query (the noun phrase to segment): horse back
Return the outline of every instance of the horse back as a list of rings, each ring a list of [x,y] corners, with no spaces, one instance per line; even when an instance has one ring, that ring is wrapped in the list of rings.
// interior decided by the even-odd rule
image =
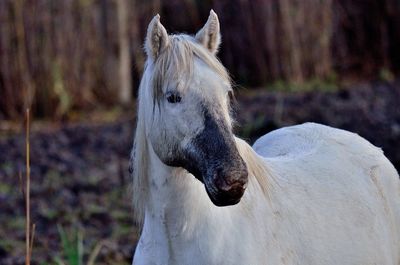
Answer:
[[[354,133],[313,123],[307,123],[277,130],[265,135],[256,141],[253,147],[271,169],[280,188],[285,191],[283,208],[287,208],[287,221],[293,216],[297,218],[296,222],[305,232],[311,226],[308,235],[315,235],[322,222],[326,222],[330,227],[340,226],[349,231],[341,236],[341,232],[331,230],[332,236],[338,239],[337,245],[356,237],[362,237],[369,232],[371,241],[365,244],[365,250],[371,250],[376,247],[385,252],[380,258],[374,257],[369,260],[378,260],[387,264],[400,265],[400,184],[398,172],[384,155],[381,149],[376,147],[363,138]],[[307,220],[308,216],[314,216],[317,221]],[[343,216],[336,221],[329,216]],[[358,242],[359,248],[362,252],[362,242]],[[321,232],[330,233],[321,228]],[[343,252],[347,251],[344,247]]]

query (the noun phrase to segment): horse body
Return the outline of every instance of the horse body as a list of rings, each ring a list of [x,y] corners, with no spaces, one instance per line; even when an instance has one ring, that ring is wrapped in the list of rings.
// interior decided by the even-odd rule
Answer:
[[[205,264],[338,265],[400,265],[400,182],[397,172],[381,151],[359,136],[342,130],[311,123],[280,129],[263,136],[251,148],[247,143],[233,135],[227,97],[231,89],[227,73],[214,56],[220,40],[218,18],[212,11],[209,20],[195,38],[185,35],[168,36],[157,15],[150,24],[146,44],[148,59],[139,92],[138,122],[132,156],[135,210],[139,221],[144,223],[133,261],[134,265],[149,264]]]
[[[147,212],[142,235],[137,247],[135,264],[327,264],[388,264],[398,265],[400,261],[400,230],[400,187],[396,171],[380,150],[358,136],[344,131],[316,124],[305,124],[275,131],[262,137],[255,143],[254,148],[259,154],[259,158],[269,167],[273,180],[269,195],[265,197],[258,183],[251,176],[249,185],[240,203],[234,206],[222,208],[214,206],[210,201],[201,183],[181,169],[175,169],[170,177],[168,167],[163,172],[163,165],[154,154],[151,160],[156,162],[151,166],[160,174],[165,176],[165,182],[155,184],[152,199],[154,206]],[[237,144],[246,145],[241,140]]]
[[[278,130],[264,136],[254,144],[254,148],[264,159],[276,180],[276,186],[271,197],[274,216],[277,220],[275,230],[277,242],[282,242],[286,247],[285,251],[280,253],[283,261],[270,264],[389,264],[398,265],[400,261],[400,186],[398,173],[380,150],[356,134],[316,124],[306,124]]]

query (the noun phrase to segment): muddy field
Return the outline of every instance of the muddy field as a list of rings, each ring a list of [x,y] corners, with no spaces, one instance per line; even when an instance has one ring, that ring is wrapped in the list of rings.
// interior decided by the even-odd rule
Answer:
[[[58,259],[67,260],[66,250],[62,246],[60,235],[61,228],[71,235],[77,233],[81,237],[86,261],[95,248],[100,249],[95,264],[130,264],[137,238],[131,205],[131,197],[129,189],[130,180],[128,170],[128,162],[134,131],[134,113],[119,118],[115,122],[92,125],[84,124],[65,125],[57,129],[44,128],[31,134],[31,205],[32,219],[36,226],[33,250],[33,264],[55,264]],[[400,82],[392,83],[376,83],[356,86],[349,89],[344,88],[333,92],[303,92],[299,93],[269,92],[265,90],[241,90],[237,95],[237,102],[235,112],[237,123],[236,132],[250,142],[267,132],[280,127],[309,121],[322,123],[356,132],[384,150],[386,154],[399,170],[400,166],[400,127]],[[24,264],[24,204],[19,176],[19,172],[24,173],[24,135],[0,137],[0,264]]]

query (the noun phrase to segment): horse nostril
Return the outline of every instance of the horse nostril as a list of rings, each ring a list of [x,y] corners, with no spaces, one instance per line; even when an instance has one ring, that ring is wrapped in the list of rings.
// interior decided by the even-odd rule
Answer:
[[[234,191],[244,190],[246,188],[248,180],[248,174],[247,169],[241,170],[228,171],[225,169],[221,168],[217,168],[215,171],[214,178],[214,184],[217,189],[221,192],[228,193],[234,193]]]
[[[219,175],[215,174],[213,179],[207,187],[206,183],[206,189],[214,205],[219,206],[225,206],[237,204],[241,199],[245,191],[247,184],[247,173],[243,175],[239,172],[235,171],[231,174],[225,174]]]
[[[241,181],[234,181],[233,183],[229,183],[225,180],[231,178],[227,177],[224,178],[221,177],[217,179],[215,183],[218,190],[225,193],[234,194],[239,193],[243,193],[244,189],[245,189],[246,183],[244,183]]]
[[[242,183],[234,183],[230,188],[228,192],[232,195],[235,196],[240,196],[244,193],[245,187]]]
[[[231,186],[231,185],[227,183],[226,179],[229,179],[229,177],[217,177],[216,182],[215,180],[215,184],[218,189],[218,190],[228,192],[230,190]]]

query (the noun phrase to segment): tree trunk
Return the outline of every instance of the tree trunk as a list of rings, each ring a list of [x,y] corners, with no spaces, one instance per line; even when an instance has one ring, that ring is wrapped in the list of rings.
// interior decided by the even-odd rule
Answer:
[[[120,103],[125,104],[130,103],[132,98],[132,88],[131,65],[130,48],[128,26],[128,4],[127,0],[117,0],[118,28],[119,52],[119,77],[120,81],[119,86],[119,92],[118,94]]]

